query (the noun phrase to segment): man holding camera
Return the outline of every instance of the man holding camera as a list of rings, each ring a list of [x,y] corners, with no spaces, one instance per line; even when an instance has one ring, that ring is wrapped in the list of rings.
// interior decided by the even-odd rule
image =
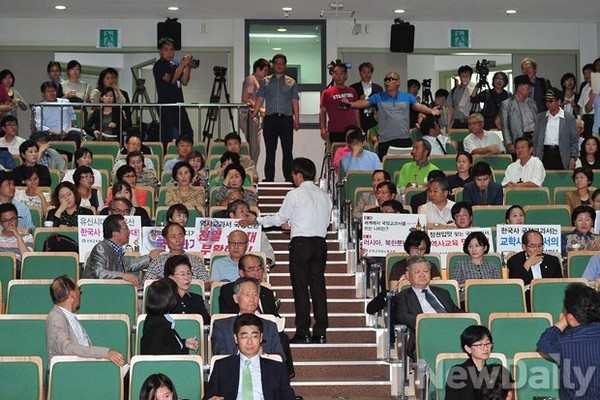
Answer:
[[[194,60],[191,55],[185,55],[180,61],[174,58],[174,41],[170,38],[161,38],[158,43],[158,47],[160,58],[153,66],[153,72],[158,97],[157,104],[184,103],[182,85],[187,86],[191,78],[191,69],[198,67],[198,60]],[[165,145],[169,142],[176,139],[181,135],[192,137],[193,131],[186,109],[183,107],[162,107],[160,112],[161,130],[161,140]]]

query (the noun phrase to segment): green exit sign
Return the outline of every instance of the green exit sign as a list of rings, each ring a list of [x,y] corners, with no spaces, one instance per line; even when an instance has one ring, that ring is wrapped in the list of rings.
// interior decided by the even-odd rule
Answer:
[[[471,47],[470,37],[470,29],[450,29],[450,48],[467,48]]]
[[[100,28],[98,31],[98,35],[97,48],[110,49],[115,49],[121,47],[121,42],[120,29],[112,28]]]

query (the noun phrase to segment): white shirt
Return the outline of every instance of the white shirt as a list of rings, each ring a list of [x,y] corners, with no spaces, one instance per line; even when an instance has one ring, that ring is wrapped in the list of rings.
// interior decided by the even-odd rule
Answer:
[[[492,132],[487,131],[483,130],[483,138],[479,139],[475,134],[471,133],[465,137],[463,142],[464,150],[469,153],[470,153],[475,149],[491,146],[497,146],[503,153],[505,150],[504,145],[502,141],[499,136]]]
[[[590,100],[589,97],[589,93],[591,90],[591,84],[588,83],[582,88],[579,99],[578,104],[581,109],[581,113],[582,115],[587,114],[593,115],[595,112],[593,108],[593,106],[589,114],[585,109],[585,104]]]
[[[93,186],[95,186],[102,187],[103,177],[102,179],[102,174],[96,169],[92,169],[94,178],[94,182]],[[74,169],[70,169],[65,172],[65,175],[62,181],[65,182],[69,182],[74,183],[73,179]]]
[[[448,142],[448,138],[443,135],[439,135],[435,137],[428,135],[424,135],[422,138],[430,143],[432,149],[430,155],[447,155],[444,151],[446,148],[446,143]]]
[[[20,144],[22,144],[25,140],[25,139],[18,136],[15,136],[13,140],[9,143],[10,142],[7,142],[5,137],[0,138],[0,147],[6,147],[11,154],[14,155],[18,156],[20,155],[19,148]]]
[[[291,226],[290,238],[299,237],[318,237],[325,238],[330,221],[332,205],[328,195],[312,182],[306,180],[298,187],[287,194],[280,209],[276,214],[257,218],[257,222],[264,227],[280,226],[288,221]]]
[[[426,289],[419,289],[412,287],[412,289],[415,293],[423,311],[423,313],[428,314],[436,314],[437,312],[426,299],[425,293],[422,291],[426,290],[436,299],[439,304],[443,307],[440,301],[430,289],[429,285]]]
[[[430,201],[419,207],[418,212],[420,214],[425,214],[427,223],[431,224],[450,225],[454,223],[452,216],[451,209],[455,202],[447,200],[446,204],[442,210],[441,210],[434,204]]]
[[[74,332],[79,344],[83,346],[90,346],[89,338],[87,334],[83,328],[78,320],[76,315],[64,308],[59,306],[59,307],[64,314],[68,321],[71,327]]]
[[[505,172],[505,176],[502,182],[502,186],[509,184],[507,183],[531,182],[535,183],[538,187],[541,186],[545,178],[546,174],[543,164],[539,158],[532,156],[525,165],[521,165],[520,159],[509,165]]]
[[[546,113],[547,121],[545,134],[544,139],[544,145],[556,146],[559,145],[559,127],[561,118],[564,119],[564,111],[561,107],[556,115],[552,115],[548,110]]]
[[[264,400],[264,396],[262,390],[261,370],[260,365],[260,357],[261,356],[257,355],[251,358],[248,358],[241,353],[239,353],[240,361],[239,380],[237,396],[237,400],[242,398],[242,380],[244,364],[246,360],[251,360],[250,369],[252,377],[252,382],[253,396],[254,400]]]
[[[361,82],[362,86],[365,97],[365,99],[369,98],[372,92],[372,82],[366,83],[362,81]]]

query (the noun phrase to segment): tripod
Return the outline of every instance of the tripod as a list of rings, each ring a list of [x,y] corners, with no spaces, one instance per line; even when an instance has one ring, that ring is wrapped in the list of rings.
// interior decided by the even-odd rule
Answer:
[[[226,104],[231,104],[230,100],[230,96],[227,90],[225,77],[227,68],[216,66],[213,69],[215,75],[212,87],[210,99],[210,103],[214,103],[219,104],[221,101],[221,96],[224,91],[225,97]],[[209,146],[214,133],[215,126],[219,115],[219,107],[210,107],[207,112],[203,130],[203,141]],[[233,132],[237,132],[235,126],[233,115],[231,108],[228,108],[229,119],[233,129]]]
[[[147,91],[145,87],[145,79],[141,78],[135,78],[136,88],[132,98],[132,103],[143,103],[150,104],[151,102]],[[153,123],[157,121],[156,112],[155,108],[149,108]],[[137,112],[139,110],[136,108],[133,112]],[[140,107],[140,114],[142,111]],[[142,119],[140,115],[140,120]]]
[[[475,97],[477,97],[481,92],[483,87],[485,87],[487,91],[486,92],[486,98],[484,102],[484,104],[486,103],[490,94],[491,88],[487,80],[487,75],[480,75],[480,77],[479,81],[477,85],[477,92]],[[478,111],[477,109],[479,105],[479,103],[472,103],[470,114],[472,114]]]
[[[421,103],[430,107],[434,106],[434,101],[431,90],[429,86],[424,86],[422,92],[422,99]]]

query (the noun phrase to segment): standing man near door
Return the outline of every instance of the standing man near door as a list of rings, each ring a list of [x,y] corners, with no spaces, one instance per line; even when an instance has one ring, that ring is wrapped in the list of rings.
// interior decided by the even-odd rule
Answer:
[[[276,54],[272,60],[272,66],[274,73],[265,78],[258,91],[254,109],[252,113],[252,118],[256,117],[265,100],[265,117],[263,123],[263,134],[265,142],[266,154],[264,173],[265,177],[263,181],[273,182],[275,177],[275,161],[278,139],[281,139],[283,155],[283,174],[286,181],[293,182],[292,175],[292,166],[293,156],[292,152],[293,142],[293,132],[298,130],[300,125],[299,116],[299,97],[297,84],[295,80],[289,76],[285,75],[287,60],[286,56],[282,54]]]

